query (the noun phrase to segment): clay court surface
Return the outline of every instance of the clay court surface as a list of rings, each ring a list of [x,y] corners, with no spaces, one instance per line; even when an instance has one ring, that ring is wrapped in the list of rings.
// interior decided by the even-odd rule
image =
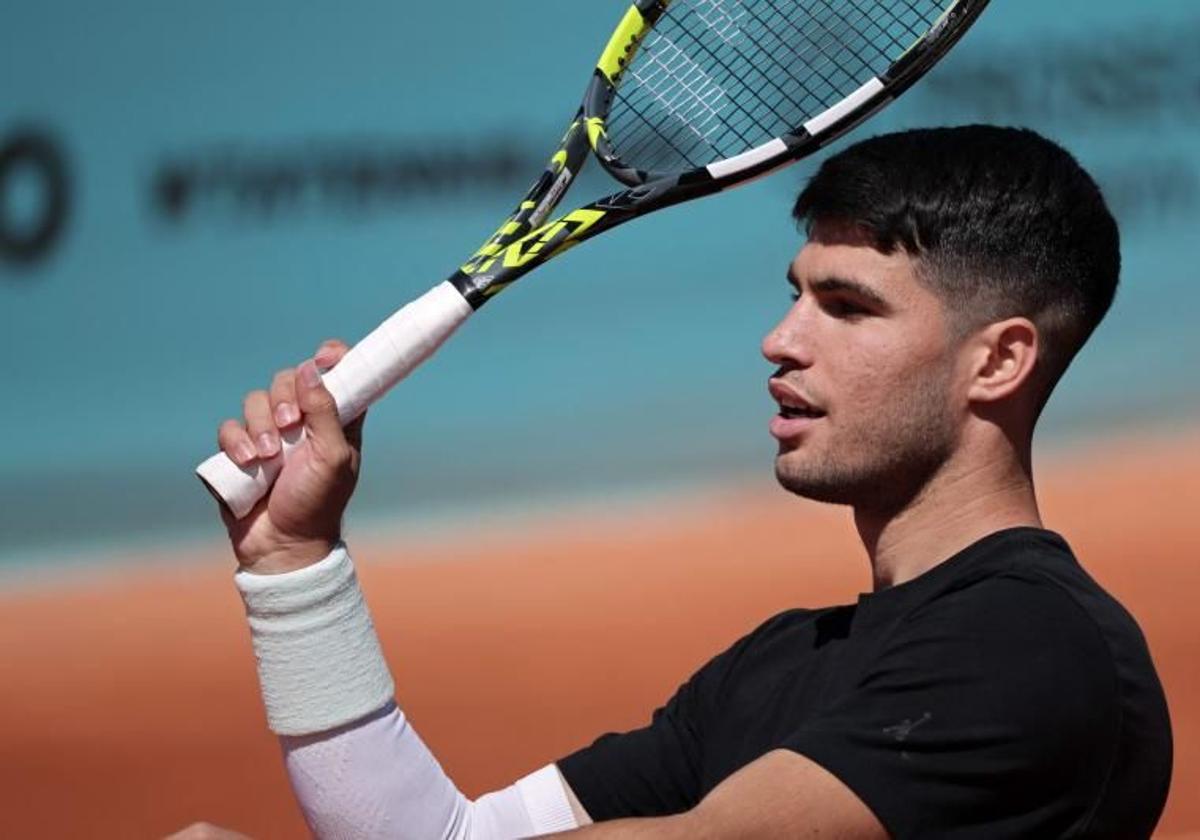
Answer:
[[[868,585],[867,567],[846,512],[795,501],[767,487],[731,484],[725,490],[623,510],[571,514],[546,522],[464,528],[464,535],[433,540],[351,538],[364,587],[398,685],[399,702],[461,788],[472,796],[508,782],[609,730],[637,726],[694,668],[771,614],[787,607],[847,602]],[[0,835],[7,837],[135,838],[161,836],[202,818],[262,839],[306,836],[259,701],[250,646],[226,551],[216,542],[167,570],[156,559],[135,577],[129,570],[83,573],[54,582],[10,586],[0,597]],[[1148,638],[1171,705],[1176,748],[1174,784],[1158,837],[1200,836],[1200,604],[1200,434],[1144,442],[1102,441],[1042,460],[1038,487],[1048,525],[1067,536],[1088,569],[1134,612]]]

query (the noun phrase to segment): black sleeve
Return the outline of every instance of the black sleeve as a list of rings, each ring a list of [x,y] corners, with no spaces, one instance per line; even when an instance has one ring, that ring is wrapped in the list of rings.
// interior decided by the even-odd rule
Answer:
[[[628,817],[661,816],[686,811],[698,802],[699,778],[699,740],[691,721],[691,707],[694,690],[694,676],[662,707],[655,711],[649,726],[628,732],[605,734],[590,745],[558,761],[558,767],[588,814],[596,821]]]
[[[1017,577],[994,577],[936,599],[905,618],[851,691],[793,733],[782,745],[815,761],[843,780],[877,816],[893,837],[1064,837],[1085,824],[1111,768],[1120,720],[1112,657],[1098,628],[1065,591],[1047,582]]]
[[[589,815],[597,822],[620,818],[662,816],[683,812],[695,806],[701,798],[701,753],[704,734],[702,728],[706,712],[703,706],[718,691],[739,658],[755,637],[782,617],[776,616],[711,660],[682,685],[665,705],[655,711],[648,726],[625,733],[610,733],[557,762],[559,769]]]

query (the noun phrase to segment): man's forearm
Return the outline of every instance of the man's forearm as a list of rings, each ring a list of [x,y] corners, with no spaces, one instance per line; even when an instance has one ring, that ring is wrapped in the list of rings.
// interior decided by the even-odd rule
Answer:
[[[508,787],[471,801],[458,791],[401,711],[394,704],[362,721],[331,732],[305,736],[280,736],[287,773],[310,828],[316,837],[350,836],[367,838],[430,837],[478,840],[534,836],[574,826],[556,767],[549,765]]]
[[[506,788],[471,802],[456,788],[393,701],[394,686],[346,550],[340,545],[330,556],[305,569],[278,575],[257,575],[243,570],[235,577],[246,606],[270,728],[279,735],[291,784],[315,836],[501,838],[543,834],[576,826],[558,769],[551,764]]]
[[[690,813],[662,817],[621,819],[602,822],[553,835],[572,840],[703,840],[711,835],[702,826],[698,824]]]

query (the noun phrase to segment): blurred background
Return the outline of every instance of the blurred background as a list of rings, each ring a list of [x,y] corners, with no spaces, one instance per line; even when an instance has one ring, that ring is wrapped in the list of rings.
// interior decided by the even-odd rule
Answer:
[[[152,836],[192,817],[242,819],[242,830],[287,837],[299,829],[255,702],[252,664],[212,503],[193,476],[222,418],[240,413],[240,395],[304,358],[324,337],[355,340],[392,310],[450,274],[494,229],[542,167],[624,2],[594,0],[552,12],[538,3],[0,3],[0,714],[17,733],[0,746],[0,818],[48,836]],[[469,626],[491,639],[497,627],[420,604],[422,598],[387,576],[474,562],[470,578],[482,581],[530,558],[572,557],[575,579],[599,573],[579,559],[645,557],[632,571],[673,585],[657,540],[729,522],[713,541],[752,556],[763,546],[789,546],[750,513],[770,490],[771,410],[758,342],[789,302],[784,272],[801,241],[788,212],[797,189],[820,160],[689,207],[655,215],[580,248],[533,274],[475,319],[432,361],[371,412],[366,466],[350,523],[381,578],[375,598],[400,598],[407,616],[425,609],[447,635]],[[1189,0],[996,1],[959,49],[899,102],[848,139],[908,126],[984,121],[1029,126],[1063,143],[1098,179],[1123,227],[1123,284],[1113,310],[1058,390],[1043,422],[1040,454],[1065,521],[1080,523],[1081,540],[1100,509],[1114,539],[1128,539],[1139,555],[1115,558],[1107,582],[1147,627],[1155,655],[1196,654],[1200,627],[1183,606],[1168,615],[1147,585],[1196,582],[1188,568],[1200,540],[1187,512],[1196,506],[1200,333],[1200,7]],[[201,758],[174,741],[153,763],[148,710],[133,711],[152,663],[226,675],[242,713],[201,727],[209,743],[252,743],[259,804],[199,793],[203,783],[162,774]],[[724,584],[689,604],[711,604],[720,629],[679,656],[677,671],[646,665],[652,688],[629,689],[631,711],[756,622],[777,582],[761,573],[762,598],[719,610]],[[852,598],[866,570],[843,517],[803,512],[839,535],[817,544],[848,557],[842,588],[800,584],[788,593]],[[460,726],[436,734],[446,695],[418,695],[438,740],[469,781],[480,786],[510,765],[471,757]],[[579,721],[618,725],[601,698],[565,717],[542,749],[568,749],[589,732]],[[140,770],[144,793],[100,789],[106,761],[120,751]],[[610,603],[593,586],[576,593],[604,618],[629,609],[615,580]],[[1200,814],[1173,800],[1163,831],[1200,831]],[[1178,739],[1194,686],[1168,683]],[[212,613],[181,618],[184,592],[211,592]],[[609,190],[596,173],[580,179],[568,205]],[[514,610],[506,621],[561,599],[552,593]],[[83,714],[76,737],[45,740]],[[228,767],[229,753],[205,752],[212,768]],[[1112,492],[1099,502],[1080,495],[1083,485]],[[86,657],[88,664],[47,665],[51,657]],[[162,644],[163,659],[127,646]],[[167,715],[162,732],[188,727]]]

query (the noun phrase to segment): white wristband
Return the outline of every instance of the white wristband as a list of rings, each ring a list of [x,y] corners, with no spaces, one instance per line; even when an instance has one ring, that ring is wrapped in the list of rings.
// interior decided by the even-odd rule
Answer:
[[[394,697],[394,683],[383,655],[346,548],[340,542],[327,557],[315,565],[279,575],[262,575],[240,570],[234,576],[246,609],[268,723],[272,731],[281,735],[299,735],[325,731],[363,717],[387,705]]]

